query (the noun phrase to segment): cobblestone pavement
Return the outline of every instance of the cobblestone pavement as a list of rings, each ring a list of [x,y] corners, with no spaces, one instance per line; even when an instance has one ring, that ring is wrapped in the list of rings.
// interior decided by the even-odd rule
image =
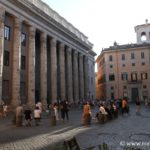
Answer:
[[[53,127],[50,126],[49,120],[44,114],[40,126],[37,127],[33,125],[32,127],[16,127],[11,124],[11,115],[6,118],[0,119],[0,150],[51,150],[53,145],[56,143],[62,143],[64,140],[75,136],[79,145],[81,149],[85,149],[88,147],[93,147],[93,150],[98,150],[98,145],[104,142],[108,144],[110,150],[123,150],[123,147],[138,147],[144,150],[150,150],[150,108],[145,108],[145,106],[142,106],[141,115],[137,116],[135,113],[135,106],[131,104],[130,109],[130,114],[128,115],[120,116],[116,119],[103,124],[96,123],[96,122],[93,118],[91,126],[85,126],[81,125],[81,110],[77,109],[78,110],[71,110],[69,113],[70,117],[69,121],[58,121],[57,125]],[[97,110],[93,109],[92,112],[94,117]]]

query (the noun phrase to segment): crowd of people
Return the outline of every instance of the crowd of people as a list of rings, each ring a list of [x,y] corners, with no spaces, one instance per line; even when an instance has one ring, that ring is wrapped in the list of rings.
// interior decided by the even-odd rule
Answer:
[[[89,101],[83,101],[79,103],[78,104],[79,108],[82,108],[81,120],[83,124],[90,124],[93,116],[98,121],[99,121],[103,118],[103,122],[107,121],[105,120],[110,120],[118,117],[118,114],[125,115],[125,114],[129,114],[129,107],[128,102],[126,98],[121,99],[105,101],[97,101],[96,103]],[[28,126],[32,126],[34,121],[34,126],[39,126],[41,121],[43,110],[43,106],[41,102],[37,102],[33,108],[26,105],[21,105],[21,104],[17,106],[14,112],[13,121],[12,119],[13,123],[17,126],[21,126],[23,125]],[[47,115],[52,121],[55,125],[60,120],[69,120],[69,111],[71,108],[71,106],[69,102],[64,100],[64,101],[57,102],[49,104],[47,108],[45,109],[44,110]],[[9,109],[9,108],[6,104],[2,103],[0,103],[0,118],[5,117],[7,116]],[[141,103],[138,99],[135,104],[136,104],[136,114],[139,115],[140,113],[140,107]],[[93,115],[91,109],[94,106],[98,106],[98,110],[97,110],[96,114]]]
[[[99,121],[105,122],[106,120],[110,120],[114,118],[118,117],[118,114],[123,114],[121,115],[129,114],[129,107],[127,99],[123,98],[124,99],[116,100],[104,101],[100,101],[98,105],[98,110],[95,116],[95,118],[98,122]],[[90,106],[89,102],[85,102],[83,106],[83,110],[82,119],[83,124],[90,124],[92,117],[91,109]]]
[[[42,118],[42,113],[45,111],[45,112],[50,119],[54,118],[52,119],[53,123],[55,120],[55,122],[59,120],[69,120],[69,116],[68,111],[69,113],[69,106],[70,108],[68,101],[62,101],[59,103],[56,102],[49,105],[48,106],[46,109],[46,110],[47,111],[43,110],[43,107],[41,102],[39,102],[36,104],[35,104],[34,108],[32,108],[26,105],[20,105],[16,107],[13,118],[13,124],[15,124],[17,126],[22,126],[24,120],[24,125],[27,126],[31,126],[33,124],[32,121],[33,119],[34,121],[35,126],[39,126]],[[61,114],[59,117],[59,110]]]

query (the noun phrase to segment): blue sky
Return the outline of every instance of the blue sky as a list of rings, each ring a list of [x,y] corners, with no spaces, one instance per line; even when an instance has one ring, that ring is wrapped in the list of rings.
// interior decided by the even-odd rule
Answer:
[[[149,23],[150,21],[150,1],[148,0],[41,0],[44,2],[48,4],[51,8],[57,12],[62,16],[69,22],[77,28],[88,37],[89,41],[93,43],[94,45],[93,50],[99,55],[102,49],[102,48],[106,48],[112,45],[113,45],[114,41],[121,45],[122,44],[135,43],[136,41],[136,35],[134,29],[136,25],[144,24],[145,23],[145,19],[149,19]]]

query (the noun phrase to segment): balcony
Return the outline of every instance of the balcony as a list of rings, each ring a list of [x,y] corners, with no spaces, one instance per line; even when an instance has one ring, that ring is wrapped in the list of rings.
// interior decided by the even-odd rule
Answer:
[[[142,82],[142,80],[128,80],[127,83],[130,84],[141,84]]]

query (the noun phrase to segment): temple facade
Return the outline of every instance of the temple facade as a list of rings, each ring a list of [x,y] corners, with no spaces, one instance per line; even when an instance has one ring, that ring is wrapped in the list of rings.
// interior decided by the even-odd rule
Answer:
[[[60,100],[67,100],[72,103],[76,103],[82,99],[95,100],[95,62],[94,57],[96,54],[92,49],[93,45],[89,42],[87,37],[46,4],[39,0],[9,0],[9,1],[0,1],[0,100],[3,100],[7,104],[15,107],[20,103],[32,106],[38,101],[42,102],[45,106],[50,103],[56,102]]]

